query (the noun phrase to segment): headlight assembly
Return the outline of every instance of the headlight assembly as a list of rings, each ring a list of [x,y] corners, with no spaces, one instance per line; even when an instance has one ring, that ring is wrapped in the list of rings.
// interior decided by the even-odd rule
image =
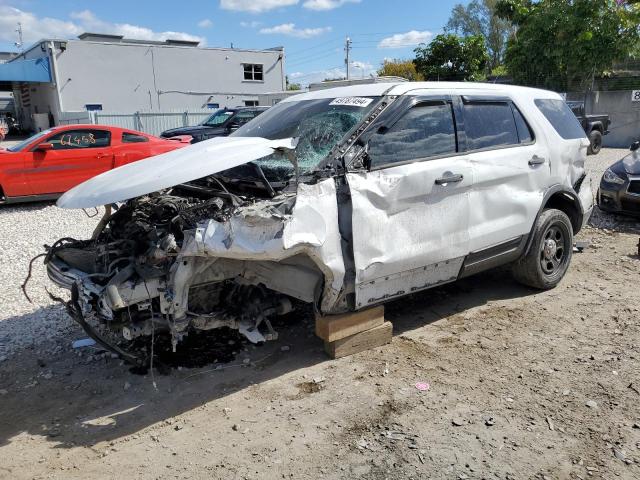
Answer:
[[[625,180],[616,174],[610,169],[607,169],[604,174],[603,178],[605,182],[614,184],[621,185],[625,183]]]

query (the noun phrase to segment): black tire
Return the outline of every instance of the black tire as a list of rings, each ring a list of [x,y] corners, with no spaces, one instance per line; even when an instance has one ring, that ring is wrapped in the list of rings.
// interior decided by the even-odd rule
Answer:
[[[593,155],[597,155],[600,151],[602,147],[602,141],[603,137],[601,132],[597,130],[592,130],[589,136],[590,145],[588,149],[588,154]]]
[[[564,212],[554,209],[543,210],[537,221],[534,233],[534,237],[527,254],[515,263],[513,267],[514,278],[520,283],[535,288],[545,290],[554,288],[563,278],[571,261],[573,249],[573,229],[569,218]]]

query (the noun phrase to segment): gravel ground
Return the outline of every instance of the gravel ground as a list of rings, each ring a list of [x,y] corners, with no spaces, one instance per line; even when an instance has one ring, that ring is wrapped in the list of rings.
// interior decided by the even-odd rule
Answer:
[[[637,254],[638,221],[596,213],[578,239],[591,242],[591,247],[574,257],[567,276],[557,288],[544,293],[515,285],[506,270],[497,270],[387,304],[386,316],[394,324],[394,340],[390,345],[335,361],[327,360],[320,341],[313,336],[313,318],[299,318],[288,328],[280,328],[280,339],[260,347],[237,347],[237,359],[218,370],[213,367],[178,369],[165,376],[135,376],[120,361],[89,351],[71,351],[70,341],[85,336],[45,294],[45,271],[38,262],[29,289],[34,305],[23,299],[20,289],[30,258],[61,236],[88,237],[97,221],[78,211],[62,211],[49,204],[0,208],[0,229],[4,239],[0,260],[0,351],[6,358],[0,365],[0,479],[78,479],[110,477],[120,470],[133,478],[174,479],[224,478],[261,479],[281,478],[374,479],[441,478],[452,479],[534,479],[640,478],[640,332],[637,282],[640,260]],[[604,169],[627,152],[605,148],[598,156],[587,158],[596,186]],[[431,384],[427,392],[415,388],[419,381]]]

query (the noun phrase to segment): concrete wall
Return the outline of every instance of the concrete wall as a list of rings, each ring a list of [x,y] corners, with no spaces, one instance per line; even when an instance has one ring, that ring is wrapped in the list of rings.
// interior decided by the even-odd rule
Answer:
[[[88,103],[102,104],[104,110],[130,112],[141,110],[160,110],[202,108],[208,103],[219,103],[220,107],[244,105],[245,100],[258,100],[258,94],[282,90],[284,83],[283,69],[280,51],[254,51],[137,44],[117,44],[82,41],[69,41],[66,51],[57,53],[57,63],[63,111],[83,110]],[[256,63],[264,65],[264,81],[244,81],[243,63]]]
[[[611,120],[610,133],[604,137],[604,146],[609,147],[628,148],[633,141],[640,140],[640,102],[631,102],[632,93],[629,89],[622,91],[600,91],[592,92],[587,95],[585,105],[587,114],[596,114],[600,113],[609,115]],[[573,100],[584,100],[585,96],[581,93],[568,94],[568,99]]]

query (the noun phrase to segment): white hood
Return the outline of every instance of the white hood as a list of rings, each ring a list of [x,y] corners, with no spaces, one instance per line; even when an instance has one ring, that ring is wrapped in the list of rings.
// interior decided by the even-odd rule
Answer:
[[[63,208],[90,208],[126,200],[211,175],[267,156],[273,153],[276,148],[295,148],[294,139],[270,140],[258,137],[218,137],[196,144],[143,160],[128,164],[101,174],[75,187],[67,192],[58,200],[57,205]]]

